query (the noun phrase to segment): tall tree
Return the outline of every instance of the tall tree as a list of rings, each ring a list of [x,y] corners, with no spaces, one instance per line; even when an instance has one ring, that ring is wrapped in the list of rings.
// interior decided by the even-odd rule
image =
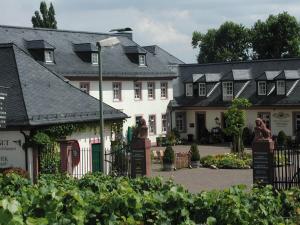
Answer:
[[[47,2],[42,1],[40,4],[40,12],[35,10],[34,15],[31,20],[32,21],[33,27],[48,28],[57,29],[57,22],[55,18],[55,11],[53,6],[51,2],[50,5],[49,10],[46,3]]]
[[[198,63],[202,63],[217,62],[228,61],[245,60],[249,59],[249,51],[250,39],[249,30],[240,24],[236,24],[232,22],[226,22],[217,29],[212,29],[208,30],[205,34],[195,31],[192,38],[192,46],[195,48],[199,47]]]
[[[265,22],[258,20],[254,25],[251,31],[252,35],[252,41],[254,57],[259,59],[274,58],[293,57],[300,56],[300,25],[295,17],[290,15],[286,12],[284,12],[275,16],[271,14]]]

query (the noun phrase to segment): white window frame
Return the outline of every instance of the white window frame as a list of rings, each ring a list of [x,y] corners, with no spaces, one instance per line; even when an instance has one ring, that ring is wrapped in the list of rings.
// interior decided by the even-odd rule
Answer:
[[[257,87],[258,89],[258,95],[266,95],[267,93],[267,82],[265,81],[258,81]],[[262,86],[263,85],[265,86]]]
[[[162,133],[166,133],[167,131],[167,114],[162,114],[161,117],[161,122],[162,126],[161,124],[162,129]]]
[[[233,98],[233,82],[229,81],[225,82],[223,82],[222,85],[222,91],[223,97],[223,101],[231,101]]]
[[[142,100],[142,82],[134,82],[134,100]]]
[[[44,51],[45,63],[51,63],[49,64],[54,63],[54,51],[52,50],[46,50]]]
[[[136,115],[135,118],[135,125],[138,126],[138,122],[142,119],[143,119],[143,116],[141,115]]]
[[[90,82],[80,82],[79,85],[80,90],[81,90],[86,93],[89,94],[90,88]]]
[[[149,114],[149,121],[148,119],[149,129],[149,134],[154,135],[156,134],[156,116],[155,114],[151,114],[150,116]]]
[[[178,113],[176,116],[175,120],[176,126],[176,130],[177,128],[178,132],[184,132],[185,128],[184,119],[184,114],[182,113]]]
[[[146,56],[141,54],[139,56],[139,66],[146,66]]]
[[[113,101],[121,101],[122,97],[122,93],[121,82],[113,82],[112,85],[113,89],[112,87],[113,91]]]
[[[186,82],[185,87],[186,96],[190,97],[193,96],[193,83],[187,83]]]
[[[99,61],[98,57],[98,53],[93,53],[95,52],[91,53],[91,63],[94,65],[98,65]]]
[[[161,99],[168,99],[168,82],[162,82],[160,83],[161,95]]]
[[[199,90],[199,96],[206,96],[206,84],[204,83],[200,83],[198,84]]]
[[[283,80],[277,80],[276,83],[276,89],[277,95],[285,95],[286,90],[284,89],[286,89],[285,85],[285,81]]]
[[[148,95],[148,99],[152,100],[155,99],[155,82],[148,82],[147,85]]]

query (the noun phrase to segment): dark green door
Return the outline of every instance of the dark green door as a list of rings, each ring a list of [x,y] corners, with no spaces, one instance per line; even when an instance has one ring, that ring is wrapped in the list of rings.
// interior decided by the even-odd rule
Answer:
[[[102,152],[100,150],[100,144],[92,144],[92,172],[96,172],[99,171],[103,172],[102,170],[103,156]]]

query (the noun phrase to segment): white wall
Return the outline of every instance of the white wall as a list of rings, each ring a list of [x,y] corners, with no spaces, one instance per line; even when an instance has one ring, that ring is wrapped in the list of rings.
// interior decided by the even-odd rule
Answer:
[[[271,129],[272,135],[276,135],[282,130],[289,136],[294,136],[293,131],[293,112],[299,112],[300,109],[283,109],[285,110],[279,109],[269,109],[255,110],[251,109],[246,111],[246,126],[253,129],[255,126],[255,120],[258,116],[258,112],[269,112],[271,116]],[[215,118],[218,117],[221,123],[221,113],[226,110],[208,109],[210,110],[177,110],[172,112],[172,127],[175,128],[176,126],[175,116],[175,112],[182,112],[180,111],[186,112],[187,118],[187,132],[181,133],[181,137],[186,139],[188,134],[192,134],[196,135],[196,126],[197,128],[195,114],[198,112],[204,112],[206,116],[206,122],[205,127],[210,131],[212,128],[217,126],[216,121],[215,123]],[[285,113],[285,118],[280,118],[276,117],[276,113]],[[193,127],[189,127],[190,123],[194,123],[196,125]]]
[[[166,113],[169,101],[173,99],[173,89],[171,80],[155,80],[155,100],[148,100],[147,81],[138,81],[142,83],[142,100],[134,100],[134,81],[121,81],[115,80],[113,81],[103,81],[103,101],[107,104],[126,113],[126,114],[132,118],[128,118],[124,125],[124,136],[128,126],[132,126],[135,125],[135,116],[142,115],[144,119],[148,122],[149,115],[156,115],[156,135],[149,135],[150,140],[154,143],[156,141],[156,137],[162,134],[161,115]],[[122,88],[122,100],[118,102],[113,101],[112,82],[121,82]],[[168,82],[168,99],[161,99],[160,94],[160,82],[164,82]],[[99,98],[99,89],[97,81],[90,81],[90,95]],[[79,88],[79,81],[71,81],[70,83],[75,86]]]

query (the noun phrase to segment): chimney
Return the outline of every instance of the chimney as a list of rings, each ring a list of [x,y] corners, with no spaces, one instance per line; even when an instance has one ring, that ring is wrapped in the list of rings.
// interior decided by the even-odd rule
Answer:
[[[128,27],[125,28],[113,29],[108,32],[114,32],[114,34],[126,37],[131,40],[133,40],[133,38],[132,29]]]

